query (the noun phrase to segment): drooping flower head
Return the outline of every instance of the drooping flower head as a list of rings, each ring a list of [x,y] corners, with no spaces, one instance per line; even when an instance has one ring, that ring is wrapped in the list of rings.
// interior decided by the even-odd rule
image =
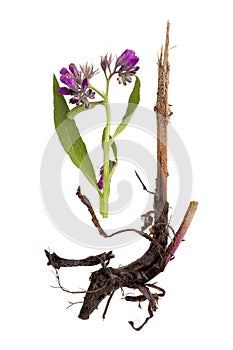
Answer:
[[[63,95],[71,95],[70,103],[78,105],[80,104],[84,104],[85,108],[89,108],[89,99],[95,99],[95,93],[92,89],[88,88],[88,81],[98,72],[94,70],[93,65],[86,64],[85,66],[80,66],[80,72],[77,68],[75,64],[71,63],[69,66],[69,70],[63,67],[60,72],[61,76],[60,77],[60,81],[68,87],[60,87],[58,92]]]
[[[101,67],[105,74],[106,78],[113,77],[114,73],[119,75],[118,80],[119,83],[125,85],[132,82],[132,76],[134,76],[140,67],[135,65],[138,63],[139,59],[135,54],[136,53],[132,50],[126,49],[120,56],[116,58],[115,66],[113,72],[111,69],[111,64],[113,60],[113,57],[111,53],[110,55],[106,54],[105,56],[101,56]],[[109,73],[109,76],[107,77],[107,69]]]
[[[125,86],[127,82],[131,83],[132,81],[132,76],[134,76],[140,67],[135,65],[138,63],[139,59],[135,54],[136,53],[132,50],[127,49],[116,59],[115,72],[119,74],[118,81],[119,83],[123,83]]]

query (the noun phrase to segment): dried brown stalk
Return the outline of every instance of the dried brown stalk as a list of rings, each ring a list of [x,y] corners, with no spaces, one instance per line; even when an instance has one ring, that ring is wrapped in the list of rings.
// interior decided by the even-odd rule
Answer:
[[[167,179],[168,175],[167,156],[167,127],[171,113],[170,108],[168,102],[168,90],[169,80],[170,66],[168,58],[169,52],[169,36],[170,24],[168,20],[167,25],[166,38],[164,51],[162,47],[158,63],[158,81],[157,100],[156,105],[153,109],[156,111],[157,119],[157,172],[156,189],[157,197],[155,197],[155,207],[163,207],[167,202]]]
[[[92,219],[92,221],[94,225],[98,230],[100,235],[104,237],[107,237],[107,235],[103,229],[102,228],[96,216],[93,208],[88,198],[84,195],[81,192],[80,185],[77,190],[76,194],[84,205],[87,207]]]

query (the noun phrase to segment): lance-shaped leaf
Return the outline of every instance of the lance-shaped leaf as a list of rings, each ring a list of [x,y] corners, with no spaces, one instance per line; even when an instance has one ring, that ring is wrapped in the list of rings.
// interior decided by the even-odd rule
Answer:
[[[86,145],[83,141],[75,122],[75,121],[67,119],[67,114],[69,111],[67,104],[63,95],[58,93],[59,84],[54,74],[53,82],[54,104],[54,122],[57,133],[60,141],[65,151],[69,156],[72,161],[83,173],[92,185],[100,193],[97,183],[95,174],[91,160],[87,151]]]
[[[138,77],[136,77],[136,78],[133,90],[132,91],[129,98],[128,105],[126,112],[122,119],[121,123],[120,123],[115,131],[114,136],[113,134],[112,140],[114,140],[126,127],[130,121],[139,103],[140,99],[140,81]]]
[[[113,141],[111,144],[111,146],[113,153],[116,163],[117,163],[118,159],[117,158],[117,147],[115,142]],[[111,135],[110,138],[111,139],[112,139]]]

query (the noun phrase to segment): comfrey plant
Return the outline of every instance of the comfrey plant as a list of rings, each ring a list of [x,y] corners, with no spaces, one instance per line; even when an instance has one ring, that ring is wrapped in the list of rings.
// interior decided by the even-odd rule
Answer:
[[[138,303],[139,308],[146,301],[148,305],[148,317],[138,326],[132,321],[128,321],[133,329],[140,331],[148,321],[152,318],[158,307],[159,299],[165,295],[165,290],[157,285],[155,278],[166,269],[167,265],[172,259],[177,249],[183,240],[196,212],[198,202],[191,201],[177,231],[170,224],[169,211],[170,207],[167,196],[168,165],[168,132],[167,127],[172,114],[168,100],[168,92],[170,68],[169,59],[169,31],[170,25],[168,21],[165,44],[158,58],[158,79],[157,100],[154,108],[157,124],[157,156],[156,187],[154,192],[148,190],[136,172],[136,174],[144,190],[153,195],[153,208],[141,216],[144,225],[140,228],[128,228],[113,233],[109,235],[103,230],[98,221],[90,201],[81,191],[80,186],[77,191],[77,196],[87,208],[91,216],[93,223],[101,235],[107,239],[127,231],[134,232],[148,241],[148,247],[142,256],[125,265],[110,266],[110,260],[113,264],[114,253],[110,251],[80,259],[69,259],[60,257],[55,253],[45,250],[48,260],[47,264],[54,268],[58,286],[65,292],[78,295],[85,294],[78,317],[83,320],[87,320],[98,307],[103,300],[108,297],[102,317],[105,319],[108,308],[115,292],[120,289],[123,297],[126,301]],[[117,72],[119,82],[125,84],[130,81],[137,69],[136,65],[138,60],[132,51],[126,50],[117,60],[112,74],[110,68],[111,56],[102,58],[101,66],[105,73],[107,82],[107,88],[111,76]],[[94,266],[98,265],[102,266],[91,274],[89,287],[85,290],[71,291],[62,285],[59,273],[60,268],[79,266]],[[63,71],[71,83],[69,88],[72,92],[72,98],[83,99],[82,105],[93,95],[93,87],[85,81],[86,77],[84,71],[93,73],[93,68],[81,68],[79,84],[74,78],[78,73],[73,74],[71,65],[71,73]],[[99,182],[99,187],[109,186],[109,181],[106,185],[106,178],[110,179],[115,163],[110,162],[106,156],[103,171],[103,176]],[[108,155],[109,148],[113,145],[112,141],[120,125],[111,139],[108,130],[110,122],[108,121],[103,136],[105,142],[104,151]],[[139,87],[136,81],[132,96],[138,96]],[[138,294],[129,295],[129,289],[133,292],[138,291]],[[81,302],[69,302],[69,307]],[[106,111],[109,119],[108,104],[106,102]],[[101,96],[107,101],[107,92]],[[87,94],[84,96],[84,89]],[[130,114],[126,114],[126,119]]]
[[[108,218],[108,201],[110,193],[110,181],[115,169],[117,165],[117,149],[115,141],[116,137],[123,131],[128,124],[140,100],[140,82],[136,74],[139,68],[137,64],[139,60],[134,51],[127,49],[120,56],[115,58],[110,54],[101,57],[100,67],[104,74],[106,81],[105,93],[101,91],[91,84],[91,80],[99,71],[99,69],[94,69],[93,65],[80,65],[78,69],[74,63],[69,64],[69,69],[63,67],[60,72],[60,79],[61,83],[67,85],[59,87],[56,77],[54,75],[54,117],[55,127],[61,143],[67,153],[73,162],[83,173],[88,180],[97,191],[100,199],[100,213],[104,218]],[[100,177],[97,181],[92,163],[85,144],[80,134],[74,119],[76,115],[88,109],[96,107],[98,105],[103,105],[106,113],[106,124],[103,130],[102,137],[103,161],[103,165],[100,172]],[[118,75],[117,79],[119,84],[125,85],[132,82],[134,75],[136,80],[128,101],[128,106],[121,122],[111,136],[110,128],[111,124],[111,111],[109,101],[109,84],[114,75]],[[69,103],[76,107],[69,109],[64,96],[70,96]],[[110,153],[111,149],[115,160],[110,160]],[[98,101],[93,100],[99,97]]]

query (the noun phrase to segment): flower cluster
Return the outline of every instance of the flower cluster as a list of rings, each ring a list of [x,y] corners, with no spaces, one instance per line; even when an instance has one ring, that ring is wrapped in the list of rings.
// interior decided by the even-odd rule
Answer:
[[[98,71],[94,71],[93,66],[91,65],[80,66],[80,70],[79,72],[76,66],[72,62],[69,66],[69,70],[63,67],[60,72],[61,76],[60,81],[68,87],[60,87],[58,91],[63,95],[71,95],[70,103],[78,105],[80,104],[84,104],[85,108],[89,108],[89,99],[95,99],[95,92],[88,87],[88,80],[92,78]]]
[[[135,65],[138,63],[139,59],[135,54],[135,52],[127,49],[123,52],[121,56],[117,58],[116,63],[115,70],[118,74],[119,75],[118,80],[119,83],[123,83],[125,86],[127,82],[131,83],[132,81],[132,76],[134,76],[138,70],[140,68],[139,67]],[[119,69],[116,68],[120,67],[119,68]]]
[[[95,91],[89,87],[89,82],[92,77],[98,72],[98,70],[94,70],[93,65],[86,64],[85,66],[81,66],[79,71],[75,65],[72,62],[69,66],[69,70],[63,67],[60,72],[61,76],[60,81],[68,87],[59,87],[59,93],[63,95],[71,95],[70,103],[78,105],[83,104],[88,109],[90,104],[89,99],[95,99]],[[115,65],[113,71],[111,69],[111,65],[113,61],[113,57],[112,54],[103,56],[101,58],[101,62],[100,64],[103,71],[108,82],[114,74],[119,74],[117,79],[119,83],[125,85],[132,82],[132,78],[140,68],[136,65],[140,59],[136,56],[134,51],[127,49],[118,57],[116,59]]]
[[[106,72],[108,68],[110,75],[111,76],[117,73],[119,74],[118,81],[119,83],[123,83],[125,86],[127,82],[131,83],[132,81],[132,76],[134,76],[138,70],[140,68],[139,67],[135,65],[138,63],[139,59],[135,54],[136,53],[132,50],[127,49],[117,58],[113,72],[111,72],[111,70],[110,66],[113,60],[113,58],[111,54],[109,56],[107,55],[101,57],[101,66],[106,76]]]

